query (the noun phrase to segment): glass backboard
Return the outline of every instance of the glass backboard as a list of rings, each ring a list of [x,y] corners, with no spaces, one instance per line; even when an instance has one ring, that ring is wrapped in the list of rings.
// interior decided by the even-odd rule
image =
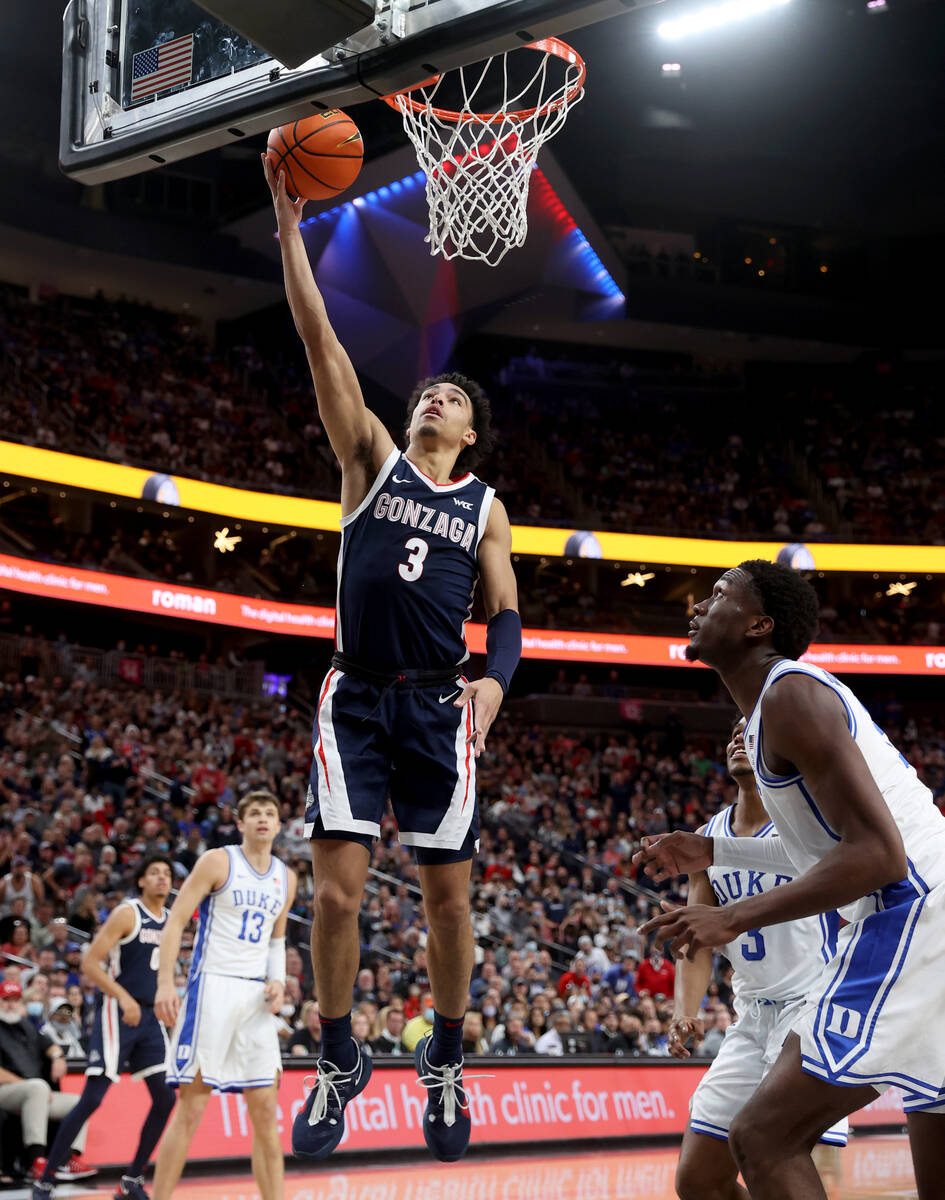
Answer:
[[[364,0],[364,27],[342,41],[322,48],[299,66],[289,68],[191,0],[70,0],[64,14],[60,164],[65,173],[83,182],[93,183],[131,175],[198,154],[319,110],[354,105],[412,85],[429,76],[550,35],[555,35],[656,3],[660,0],[377,0],[374,6]]]

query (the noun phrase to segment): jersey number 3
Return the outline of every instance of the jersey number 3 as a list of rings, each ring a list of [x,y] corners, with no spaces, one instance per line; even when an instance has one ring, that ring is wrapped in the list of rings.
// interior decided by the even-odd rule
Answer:
[[[429,545],[425,540],[418,537],[412,537],[406,541],[404,548],[410,552],[407,561],[398,565],[398,571],[402,579],[409,582],[415,581],[422,575],[425,559],[429,550]]]
[[[751,950],[745,943],[741,947],[743,958],[749,961],[758,961],[765,957],[766,950],[764,940],[760,930],[756,929],[746,931],[746,937],[752,940],[753,944]]]

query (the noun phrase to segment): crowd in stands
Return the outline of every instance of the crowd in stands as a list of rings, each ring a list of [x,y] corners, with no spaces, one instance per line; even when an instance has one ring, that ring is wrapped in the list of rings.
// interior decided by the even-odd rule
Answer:
[[[936,401],[930,390],[904,382],[887,403],[863,398],[852,382],[849,397],[809,385],[764,401],[778,422],[754,420],[759,406],[736,373],[709,362],[650,367],[576,348],[533,349],[513,356],[482,351],[463,367],[480,377],[492,399],[499,444],[483,470],[517,521],[581,527],[810,541],[855,539],[939,543],[945,539],[945,439],[925,436],[935,426]],[[0,408],[6,438],[232,485],[335,499],[339,490],[339,473],[316,411],[305,361],[294,344],[273,357],[248,344],[213,353],[185,319],[125,303],[58,296],[35,302],[0,286],[0,350],[5,366]],[[157,570],[171,570],[163,556]]]
[[[247,789],[268,785],[282,802],[283,824],[276,851],[299,871],[300,885],[290,930],[289,977],[282,1031],[287,1055],[318,1048],[319,1020],[307,944],[313,889],[302,815],[311,755],[309,722],[305,714],[275,703],[102,686],[78,677],[36,677],[31,658],[0,687],[0,948],[6,977],[21,980],[30,1017],[51,1029],[76,1056],[91,1019],[92,992],[80,969],[82,943],[130,889],[136,863],[155,850],[171,854],[179,879],[192,869],[201,851],[239,840],[234,804]],[[686,886],[664,885],[656,893],[641,886],[630,858],[642,835],[672,829],[695,829],[733,796],[721,747],[711,738],[688,738],[678,723],[659,730],[635,724],[622,733],[561,731],[499,719],[479,771],[484,826],[473,878],[473,919],[478,945],[466,1032],[467,1050],[504,1054],[564,1053],[665,1054],[674,968],[635,932],[661,897],[683,900]],[[358,1028],[378,1053],[405,1052],[430,1025],[425,920],[412,855],[397,843],[392,819],[384,823],[360,917],[362,965],[353,997]],[[934,717],[907,716],[891,695],[875,714],[914,762],[941,804],[945,798],[945,732]],[[731,1018],[729,973],[721,960],[705,1002],[707,1030],[701,1053],[711,1053]],[[187,934],[177,983],[184,984],[193,940]]]
[[[883,404],[862,404],[860,396],[828,393],[812,396],[811,415],[803,421],[803,451],[832,497],[852,540],[945,545],[945,441],[940,422],[941,403],[935,389],[916,385],[900,389]]]

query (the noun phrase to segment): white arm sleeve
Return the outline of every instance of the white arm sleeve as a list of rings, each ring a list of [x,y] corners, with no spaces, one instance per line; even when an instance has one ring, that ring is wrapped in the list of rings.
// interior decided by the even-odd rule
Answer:
[[[272,981],[278,981],[284,983],[286,978],[286,960],[285,937],[271,938],[267,958],[267,980]]]
[[[801,873],[789,857],[782,841],[777,837],[713,837],[713,865],[784,874],[794,876]]]

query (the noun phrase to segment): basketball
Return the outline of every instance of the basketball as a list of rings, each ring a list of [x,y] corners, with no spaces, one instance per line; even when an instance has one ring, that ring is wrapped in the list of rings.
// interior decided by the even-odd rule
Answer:
[[[268,139],[268,156],[275,175],[285,169],[287,190],[297,196],[316,201],[329,199],[344,191],[353,183],[361,169],[363,158],[363,145],[360,132],[352,120],[340,110],[333,109],[272,129]]]

